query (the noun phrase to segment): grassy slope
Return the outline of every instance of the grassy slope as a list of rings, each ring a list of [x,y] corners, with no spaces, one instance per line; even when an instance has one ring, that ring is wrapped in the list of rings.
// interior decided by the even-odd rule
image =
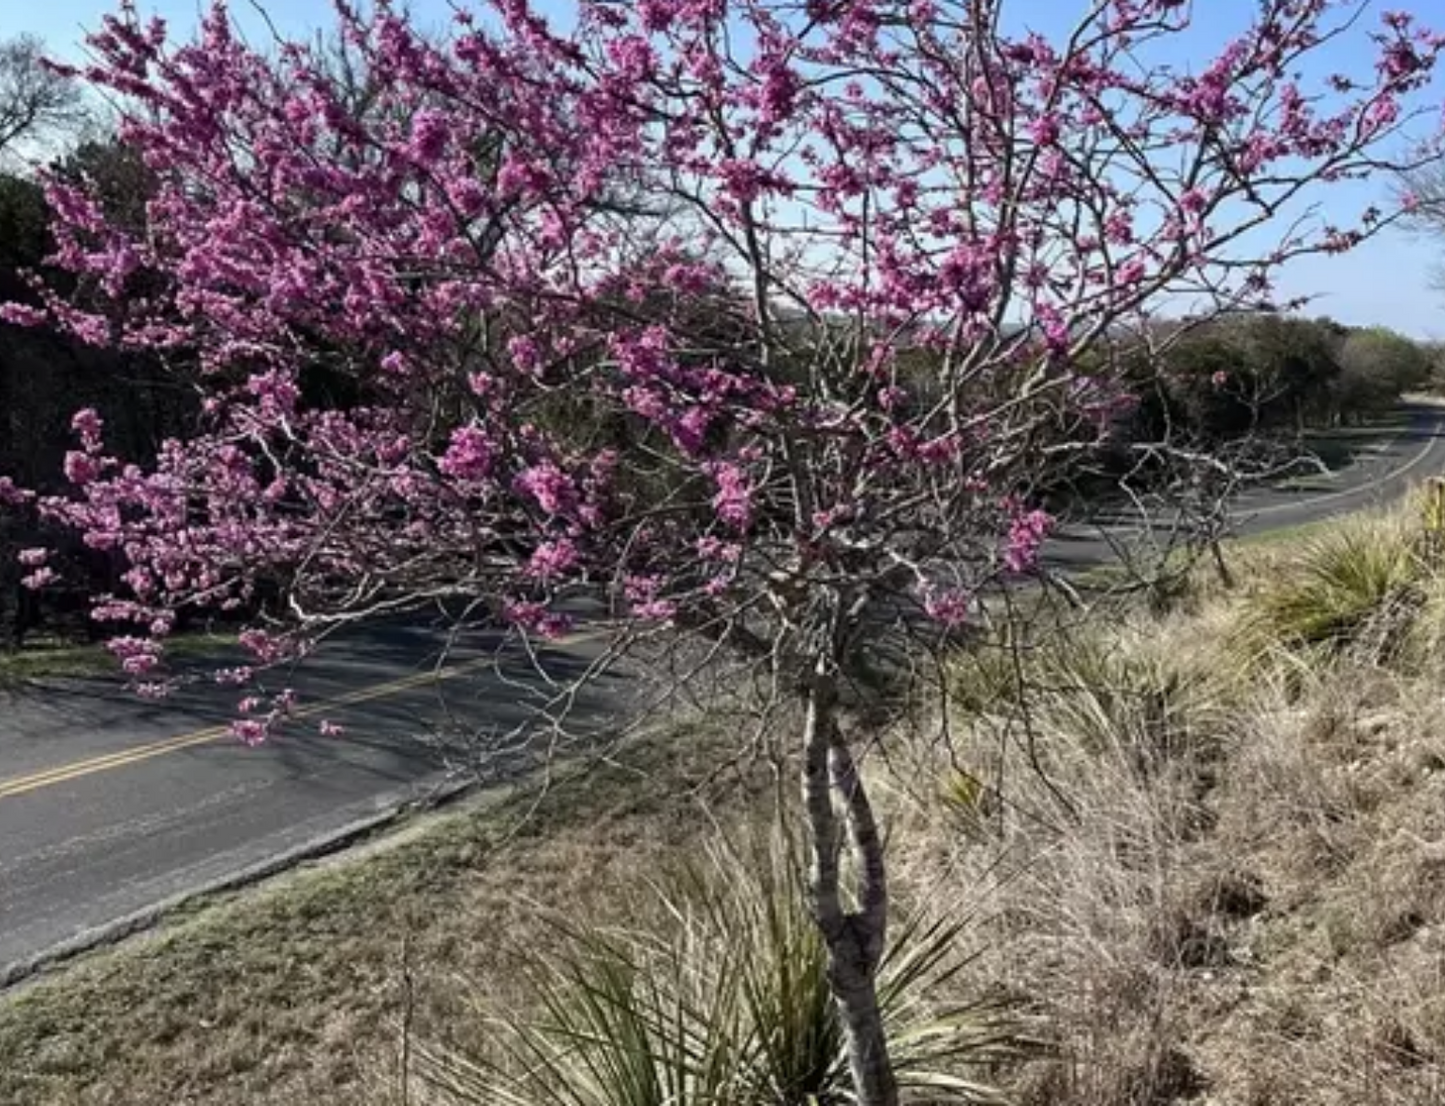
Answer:
[[[894,809],[905,883],[914,888],[967,887],[982,905],[975,983],[1006,988],[1032,1000],[1060,1055],[1009,1076],[1010,1087],[1024,1104],[1080,1106],[1198,1101],[1256,1106],[1437,1103],[1445,1099],[1445,720],[1439,714],[1445,579],[1412,555],[1419,531],[1409,517],[1360,521],[1316,538],[1242,555],[1242,587],[1167,617],[1081,632],[1023,660],[1027,710],[1014,697],[1008,667],[985,653],[959,664],[958,683],[991,689],[965,718],[955,712],[950,763],[928,756],[911,776],[962,770],[985,783],[950,788],[951,802],[928,805],[907,794]],[[1408,582],[1377,570],[1382,552],[1409,561]]]
[[[1027,999],[1037,1031],[1056,1042],[1053,1056],[995,1074],[1026,1106],[1156,1106],[1193,1100],[1254,1106],[1439,1103],[1445,1084],[1445,721],[1437,710],[1445,661],[1445,574],[1423,568],[1361,621],[1357,595],[1345,597],[1351,629],[1324,643],[1295,640],[1290,618],[1353,589],[1349,555],[1296,540],[1240,553],[1241,587],[1227,595],[1211,584],[1188,609],[1113,626],[1082,625],[1047,650],[1016,657],[985,650],[959,661],[951,679],[962,694],[946,719],[926,713],[894,737],[891,771],[876,769],[900,896],[969,912],[978,958],[963,986]],[[574,922],[629,917],[641,880],[714,830],[703,804],[730,820],[764,816],[767,780],[708,772],[737,740],[734,726],[683,722],[634,749],[632,767],[602,766],[555,790],[535,812],[526,794],[424,822],[392,842],[194,912],[154,938],[96,956],[0,1002],[0,1102],[52,1106],[94,1102],[232,1104],[396,1103],[401,1027],[409,1009],[416,1035],[473,1047],[484,1033],[474,1002],[526,1003],[511,949],[537,940],[542,916],[560,909]],[[1363,547],[1413,539],[1407,523],[1358,523]]]
[[[537,937],[539,911],[626,905],[614,895],[615,881],[629,879],[704,832],[699,793],[719,809],[744,808],[763,788],[733,772],[716,778],[719,734],[684,722],[637,745],[621,760],[560,780],[543,799],[534,788],[420,822],[402,834],[352,856],[195,910],[152,937],[91,957],[0,1001],[0,1101],[10,1106],[65,1106],[72,1103],[146,1104],[183,1102],[253,1106],[394,1101],[403,1016],[410,1007],[415,1032],[440,1041],[462,1040],[480,1029],[461,1014],[474,995],[466,979],[483,980],[491,998],[506,1001],[512,949]]]

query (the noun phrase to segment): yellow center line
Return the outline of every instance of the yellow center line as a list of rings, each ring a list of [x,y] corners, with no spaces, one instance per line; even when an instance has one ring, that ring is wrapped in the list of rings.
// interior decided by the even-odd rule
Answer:
[[[0,780],[0,798],[10,797],[95,773],[129,765],[171,752],[215,741],[230,734],[230,725],[218,725],[100,756],[5,780]],[[430,683],[448,680],[494,663],[494,657],[486,657],[454,666],[415,674],[308,705],[292,712],[290,718],[312,717],[332,709],[386,697]]]

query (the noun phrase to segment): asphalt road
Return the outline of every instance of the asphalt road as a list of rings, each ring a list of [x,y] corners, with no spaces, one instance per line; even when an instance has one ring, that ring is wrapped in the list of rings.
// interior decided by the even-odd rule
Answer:
[[[1445,473],[1445,407],[1422,404],[1405,405],[1408,424],[1395,434],[1374,440],[1361,434],[1359,450],[1346,467],[1325,475],[1302,470],[1297,480],[1284,485],[1254,489],[1237,498],[1233,507],[1233,535],[1246,537],[1300,526],[1394,501],[1425,478]],[[1074,572],[1114,562],[1121,545],[1149,545],[1151,535],[1136,522],[1115,516],[1093,524],[1077,524],[1063,528],[1046,546],[1044,559],[1055,571]]]
[[[48,950],[83,944],[95,933],[197,889],[212,886],[412,801],[426,798],[484,760],[504,772],[510,731],[528,718],[547,685],[538,668],[559,681],[578,674],[601,647],[585,637],[533,658],[517,656],[495,665],[497,640],[485,636],[451,645],[438,679],[439,633],[397,627],[354,641],[335,641],[285,678],[309,714],[268,744],[247,748],[226,733],[239,693],[203,683],[162,702],[142,702],[112,681],[63,681],[0,697],[0,982],[13,978]],[[573,705],[570,717],[579,725],[604,724],[621,690],[609,676]],[[343,735],[323,738],[315,725],[322,717],[342,725]]]
[[[139,701],[109,681],[67,681],[0,695],[0,983],[50,950],[80,944],[100,929],[273,860],[445,786],[457,767],[459,751],[473,766],[530,711],[529,697],[546,684],[527,657],[492,666],[497,642],[484,636],[455,644],[437,680],[438,634],[421,626],[394,627],[358,640],[332,642],[287,679],[314,713],[280,739],[251,749],[224,732],[236,703],[236,691],[205,684],[159,704]],[[1379,445],[1317,490],[1264,490],[1246,497],[1238,511],[1244,534],[1294,526],[1394,498],[1412,483],[1445,470],[1445,411],[1415,408],[1410,429]],[[1070,570],[1109,560],[1112,549],[1097,530],[1068,531],[1048,547],[1051,562]],[[599,642],[582,638],[542,655],[542,668],[559,678],[575,673],[597,655]],[[573,709],[581,722],[605,725],[610,705],[627,699],[615,678],[594,688]],[[321,737],[313,724],[324,716],[346,727],[343,737]],[[505,758],[498,752],[489,761],[500,773]]]

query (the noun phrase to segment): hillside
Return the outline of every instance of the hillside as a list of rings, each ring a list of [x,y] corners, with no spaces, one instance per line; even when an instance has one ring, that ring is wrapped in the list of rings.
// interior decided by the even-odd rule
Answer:
[[[902,941],[912,917],[940,923],[947,941],[918,970],[934,984],[909,1015],[954,1011],[968,1032],[952,1034],[938,1069],[1025,1105],[1437,1103],[1445,1080],[1445,726],[1439,707],[1445,643],[1445,572],[1432,519],[1418,501],[1389,517],[1361,517],[1307,539],[1234,551],[1239,585],[1227,592],[1204,576],[1164,615],[1116,609],[1055,629],[1038,648],[986,643],[948,662],[946,709],[934,695],[888,734],[868,762],[887,820]],[[0,1101],[17,1104],[286,1104],[504,1101],[483,1061],[509,1066],[500,1026],[575,979],[577,931],[645,937],[636,967],[671,964],[679,978],[718,981],[700,961],[771,948],[746,914],[750,855],[699,861],[768,827],[776,788],[762,749],[738,749],[738,715],[698,713],[660,724],[616,757],[415,824],[352,855],[190,911],[155,934],[64,968],[0,1000]],[[690,862],[733,880],[728,934],[706,928],[719,881],[671,881]],[[652,1098],[594,1093],[606,1079],[593,1073],[592,1091],[551,1101],[642,1102]]]

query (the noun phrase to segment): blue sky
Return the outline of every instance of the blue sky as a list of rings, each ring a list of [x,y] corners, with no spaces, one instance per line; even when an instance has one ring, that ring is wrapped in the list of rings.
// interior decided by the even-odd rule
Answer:
[[[1315,295],[1310,314],[1328,314],[1350,325],[1382,324],[1421,338],[1445,339],[1445,292],[1432,287],[1436,267],[1445,268],[1445,245],[1393,230],[1342,257],[1302,259],[1283,273],[1279,287],[1283,296]],[[8,13],[0,19],[0,37],[22,32],[40,34],[56,53],[75,57],[84,29],[97,25],[102,15],[113,8],[112,0],[37,0],[23,5],[7,0]],[[1173,44],[1177,65],[1208,58],[1233,29],[1242,25],[1257,0],[1204,0],[1196,4],[1196,24],[1188,37]],[[267,0],[265,5],[274,23],[288,36],[330,24],[331,0]],[[1325,212],[1346,221],[1367,205],[1386,198],[1389,181],[1371,181],[1330,189],[1320,195]],[[1020,21],[1053,38],[1077,5],[1066,0],[1024,0],[1013,7]],[[194,25],[204,0],[138,0],[142,11],[164,16],[178,34]],[[1346,43],[1333,44],[1323,62],[1332,67],[1359,69],[1370,62],[1358,33]],[[449,0],[411,0],[411,11],[425,24],[444,26],[449,17]],[[260,30],[248,0],[231,0],[237,20]],[[560,15],[573,8],[570,0],[543,0],[543,6]],[[1413,5],[1416,9],[1433,7],[1433,2]]]

